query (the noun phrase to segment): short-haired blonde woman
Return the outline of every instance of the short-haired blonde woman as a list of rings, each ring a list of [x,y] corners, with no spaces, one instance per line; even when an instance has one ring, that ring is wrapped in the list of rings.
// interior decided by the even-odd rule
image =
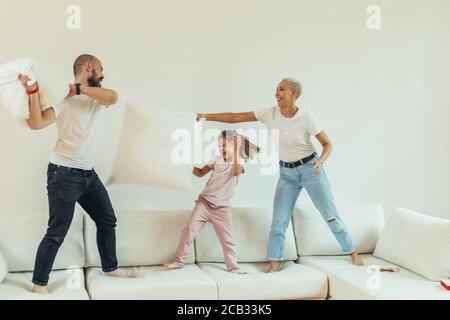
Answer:
[[[348,229],[338,214],[330,185],[323,167],[332,150],[332,144],[319,122],[312,114],[296,106],[296,102],[302,92],[302,87],[298,80],[291,78],[285,78],[278,84],[275,95],[278,106],[249,112],[239,113],[197,114],[197,120],[215,121],[230,123],[261,121],[271,130],[278,130],[279,135],[280,174],[274,198],[272,223],[270,233],[268,256],[270,263],[269,272],[279,271],[279,262],[283,260],[285,233],[290,221],[295,204],[302,189],[306,189],[315,206],[319,211],[339,243],[344,254],[350,254],[353,265],[363,265],[363,261],[357,254]],[[316,138],[321,144],[324,149],[319,157],[311,141],[312,136]]]

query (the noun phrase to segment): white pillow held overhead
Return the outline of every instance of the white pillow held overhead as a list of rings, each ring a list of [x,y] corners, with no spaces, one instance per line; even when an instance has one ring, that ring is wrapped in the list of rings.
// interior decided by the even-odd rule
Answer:
[[[27,59],[17,59],[0,65],[0,104],[1,108],[10,114],[16,120],[24,124],[26,119],[29,117],[28,96],[26,92],[18,78],[21,73],[30,77],[29,85],[37,81],[39,86],[39,100],[42,111],[62,101],[69,92],[68,85],[59,71],[49,64],[40,60],[25,58]]]
[[[41,109],[42,111],[57,104],[63,101],[69,92],[69,87],[68,83],[65,79],[60,71],[53,66],[46,62],[39,60],[33,60],[33,64],[32,69],[34,73],[39,86],[39,98]]]
[[[173,158],[173,154],[180,142],[172,138],[180,136],[178,134],[187,135],[187,139],[193,139],[196,114],[185,112],[168,112],[147,108],[137,108],[128,104],[125,111],[124,124],[122,130],[122,134],[114,169],[112,176],[107,184],[141,184],[165,187],[185,191],[192,191],[192,182],[191,178],[192,164],[188,163],[178,163]],[[191,149],[191,142],[186,146]],[[185,151],[190,153],[192,149]]]

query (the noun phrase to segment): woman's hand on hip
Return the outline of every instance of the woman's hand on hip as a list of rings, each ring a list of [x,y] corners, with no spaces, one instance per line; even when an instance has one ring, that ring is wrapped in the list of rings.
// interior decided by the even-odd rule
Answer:
[[[319,160],[312,160],[312,164],[314,165],[314,170],[313,175],[315,176],[319,176],[322,168],[323,167],[323,163]]]

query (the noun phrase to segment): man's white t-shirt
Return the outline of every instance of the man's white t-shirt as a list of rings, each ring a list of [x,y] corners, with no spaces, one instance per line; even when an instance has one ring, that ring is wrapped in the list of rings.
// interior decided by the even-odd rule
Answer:
[[[291,118],[287,118],[282,115],[279,107],[273,107],[254,111],[255,117],[266,125],[269,130],[278,130],[279,141],[274,141],[279,148],[279,152],[280,160],[287,162],[294,162],[309,156],[316,151],[311,141],[311,137],[315,136],[323,130],[321,125],[314,115],[309,112],[299,109],[295,115]]]
[[[79,95],[68,98],[53,107],[56,117],[56,123],[58,130],[58,139],[55,147],[50,157],[50,162],[57,165],[87,170],[91,170],[94,166],[95,159],[98,140],[99,124],[99,115],[104,107],[96,101],[86,96]]]

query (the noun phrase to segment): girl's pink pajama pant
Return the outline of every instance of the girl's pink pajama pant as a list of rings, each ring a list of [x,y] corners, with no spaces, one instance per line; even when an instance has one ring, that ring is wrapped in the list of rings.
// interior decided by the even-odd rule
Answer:
[[[209,202],[200,194],[189,220],[182,232],[178,246],[175,255],[175,261],[182,265],[187,254],[187,251],[192,242],[206,222],[210,222],[213,226],[221,244],[228,272],[236,272],[238,269],[233,231],[231,208],[228,206],[217,206]]]

